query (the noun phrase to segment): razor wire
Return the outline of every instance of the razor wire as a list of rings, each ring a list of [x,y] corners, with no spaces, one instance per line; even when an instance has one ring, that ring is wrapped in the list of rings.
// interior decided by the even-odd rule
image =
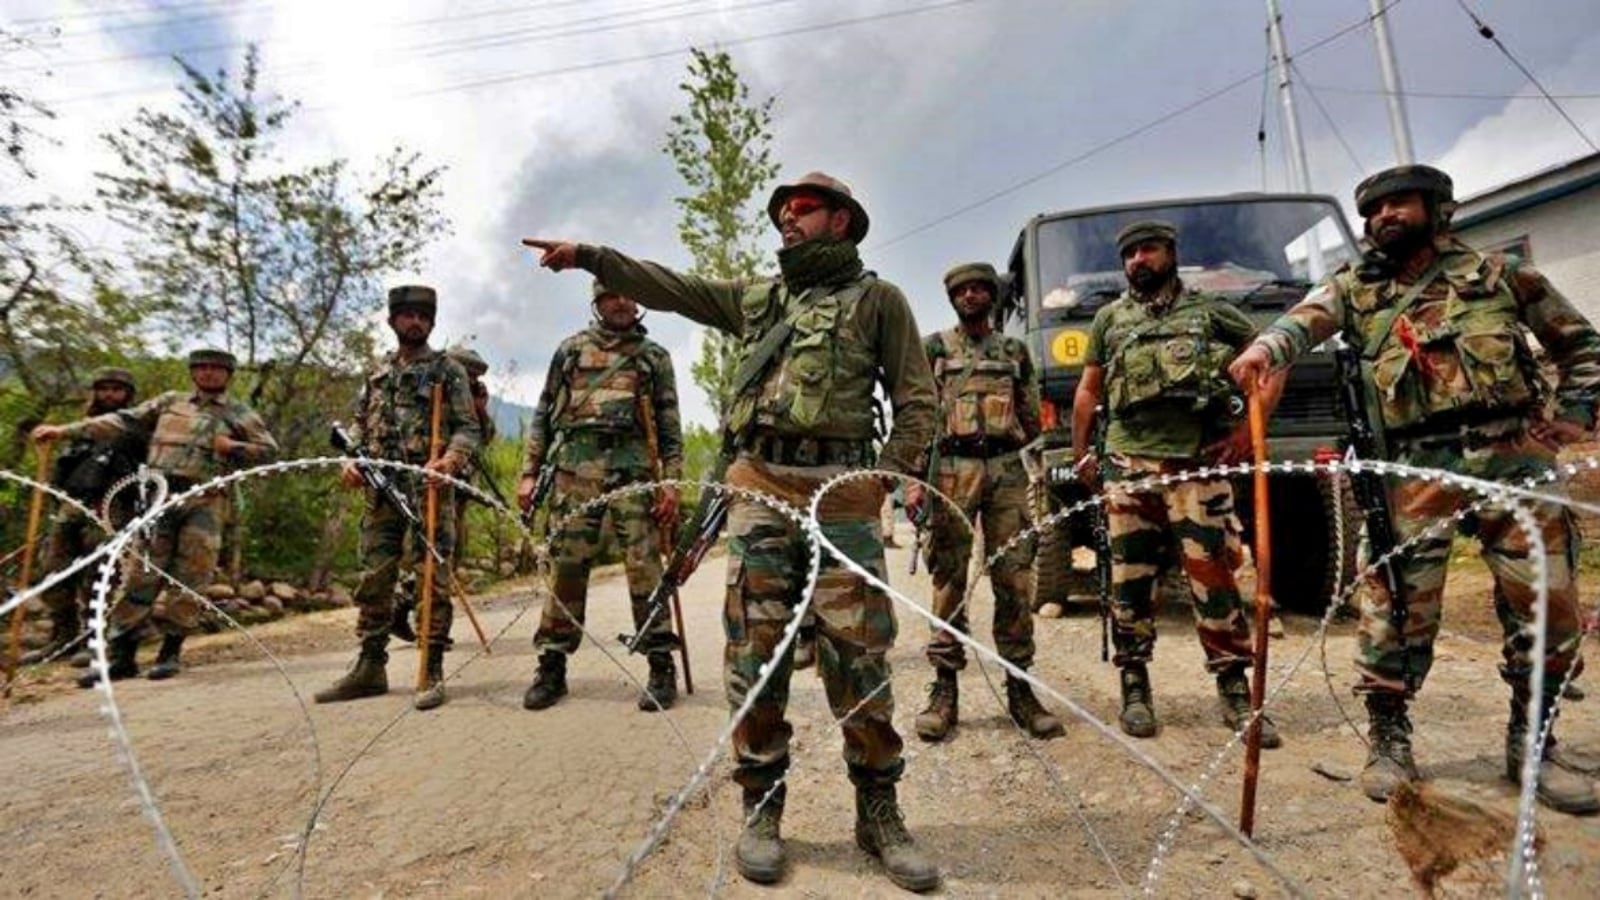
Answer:
[[[735,711],[708,756],[674,798],[642,844],[630,855],[622,875],[606,893],[612,895],[627,883],[640,863],[657,847],[685,802],[704,782],[732,734],[773,676],[776,662],[790,649],[813,596],[823,551],[894,600],[909,606],[935,629],[949,630],[981,660],[988,656],[1010,675],[1032,684],[1117,744],[1138,762],[1153,771],[1220,826],[1291,890],[1300,889],[1255,843],[1237,832],[1202,796],[1204,779],[1189,789],[1154,760],[1053,688],[1010,664],[945,621],[925,611],[844,554],[822,534],[816,516],[821,501],[829,491],[847,480],[872,477],[903,478],[900,473],[853,469],[828,480],[813,493],[809,510],[803,514],[783,501],[760,492],[713,483],[676,480],[633,484],[589,501],[584,508],[611,502],[620,496],[667,487],[692,487],[729,491],[756,502],[767,503],[798,525],[807,541],[810,558],[805,589],[772,654],[740,708]],[[150,508],[99,547],[0,604],[0,616],[98,560],[101,564],[91,605],[90,642],[105,699],[100,711],[110,720],[112,736],[124,763],[128,766],[143,811],[150,820],[175,878],[190,895],[198,889],[161,817],[159,807],[134,755],[106,670],[105,615],[114,560],[122,555],[135,532],[152,524],[163,512],[200,494],[255,477],[301,469],[358,462],[348,457],[320,457],[274,463],[235,472],[193,487]],[[1532,484],[1512,486],[1436,470],[1425,470],[1399,464],[1356,459],[1352,455],[1339,463],[1272,463],[1264,467],[1273,474],[1334,474],[1370,470],[1384,475],[1446,481],[1484,497],[1473,506],[1494,502],[1511,507],[1518,526],[1528,535],[1535,563],[1535,619],[1530,628],[1534,642],[1531,657],[1543,659],[1547,616],[1548,574],[1544,566],[1543,540],[1524,502],[1552,503],[1598,513],[1600,506],[1537,491]],[[1536,850],[1533,840],[1533,800],[1538,763],[1555,718],[1555,705],[1547,717],[1537,705],[1543,691],[1544,671],[1536,665],[1530,679],[1529,721],[1541,724],[1526,734],[1516,837],[1507,887],[1515,896],[1524,882],[1516,877],[1519,871],[1536,895],[1539,891]],[[1098,496],[1048,516],[993,551],[969,587],[968,596],[983,572],[1015,545],[1104,501]],[[1255,472],[1254,463],[1228,467],[1206,467],[1176,476],[1162,476],[1122,486],[1125,490],[1164,486],[1191,479],[1227,477]],[[500,514],[515,516],[497,501],[465,482],[395,461],[361,459],[361,464],[413,471],[446,482],[479,499]],[[1285,687],[1310,653],[1308,647],[1274,688],[1269,700]],[[298,853],[303,877],[304,855],[316,819],[313,815]],[[1251,723],[1246,722],[1216,757],[1222,759]],[[1399,548],[1369,563],[1364,575],[1400,552]],[[557,530],[574,512],[547,529],[546,553]],[[1324,638],[1335,603],[1318,628],[1318,638]],[[29,479],[1,470],[0,478],[31,483]],[[1566,475],[1575,474],[1580,464],[1570,462],[1561,468]],[[481,653],[464,662],[449,675],[451,680]],[[1358,578],[1340,594],[1346,597],[1361,584]],[[1468,512],[1459,510],[1445,520],[1458,522]],[[319,810],[337,786],[336,781],[318,804]],[[1593,457],[1583,461],[1588,469],[1600,468]],[[609,652],[603,651],[608,659],[627,671]],[[1152,858],[1152,873],[1159,869],[1160,859]],[[1541,480],[1552,481],[1558,476],[1547,472]],[[495,635],[497,641],[515,620]],[[1562,681],[1570,680],[1574,669],[1569,669]],[[1185,809],[1175,814],[1180,823]],[[45,486],[61,500],[60,492]],[[599,647],[605,644],[588,635]]]

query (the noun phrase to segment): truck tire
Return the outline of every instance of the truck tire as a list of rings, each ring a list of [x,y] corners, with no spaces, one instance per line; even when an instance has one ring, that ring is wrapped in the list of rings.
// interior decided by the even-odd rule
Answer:
[[[1072,555],[1069,530],[1065,522],[1043,532],[1039,537],[1033,565],[1034,585],[1032,603],[1032,610],[1037,611],[1047,603],[1055,603],[1063,610],[1067,609],[1073,586]]]
[[[1340,489],[1335,493],[1333,481],[1325,477],[1296,476],[1273,479],[1270,490],[1273,533],[1272,596],[1279,610],[1320,617],[1326,610],[1337,582],[1347,586],[1356,574],[1361,522],[1346,480],[1339,479]],[[1246,541],[1253,541],[1253,524],[1248,521],[1254,506],[1249,491],[1239,491],[1239,508],[1246,523]],[[1342,520],[1343,530],[1342,546],[1335,524]]]

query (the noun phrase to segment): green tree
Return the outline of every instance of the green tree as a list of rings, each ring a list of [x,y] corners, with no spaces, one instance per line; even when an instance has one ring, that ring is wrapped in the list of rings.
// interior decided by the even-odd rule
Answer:
[[[344,158],[297,166],[285,162],[275,146],[297,106],[260,89],[258,52],[251,46],[236,80],[223,70],[209,76],[182,62],[181,101],[175,110],[142,108],[130,124],[104,136],[120,164],[115,171],[99,173],[99,195],[108,215],[127,228],[136,282],[130,291],[156,309],[155,325],[171,335],[219,342],[241,358],[235,389],[260,411],[290,455],[323,438],[326,410],[348,408],[353,375],[371,364],[374,346],[366,325],[382,306],[383,279],[415,267],[423,250],[449,227],[438,207],[440,169],[423,164],[417,154],[396,148],[377,162],[372,173],[357,173]]]
[[[688,109],[673,116],[664,147],[691,193],[674,199],[680,211],[678,230],[681,241],[692,257],[694,274],[723,279],[750,279],[760,274],[762,255],[758,242],[767,229],[763,210],[750,208],[750,200],[765,190],[779,170],[770,153],[773,97],[754,103],[727,52],[691,49],[688,78],[678,86],[688,99]],[[708,394],[719,418],[725,413],[726,393],[737,365],[737,345],[720,332],[709,331],[702,344],[700,357],[690,366],[693,379]]]

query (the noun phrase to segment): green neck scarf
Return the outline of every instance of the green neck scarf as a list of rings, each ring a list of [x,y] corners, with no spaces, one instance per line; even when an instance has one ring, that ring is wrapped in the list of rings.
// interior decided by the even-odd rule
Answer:
[[[856,245],[849,241],[826,238],[817,238],[778,250],[778,259],[783,281],[791,293],[800,293],[813,287],[847,283],[860,276],[864,269]]]

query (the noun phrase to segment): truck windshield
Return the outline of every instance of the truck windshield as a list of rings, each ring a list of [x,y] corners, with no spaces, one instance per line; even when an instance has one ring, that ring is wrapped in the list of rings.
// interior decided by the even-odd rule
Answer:
[[[1045,320],[1088,318],[1125,289],[1127,283],[1113,238],[1121,228],[1134,221],[1156,219],[1172,223],[1178,230],[1179,275],[1187,287],[1220,294],[1250,306],[1280,308],[1303,294],[1305,288],[1355,254],[1339,207],[1323,198],[1257,199],[1224,199],[1075,215],[1044,221],[1038,225],[1039,312]]]

